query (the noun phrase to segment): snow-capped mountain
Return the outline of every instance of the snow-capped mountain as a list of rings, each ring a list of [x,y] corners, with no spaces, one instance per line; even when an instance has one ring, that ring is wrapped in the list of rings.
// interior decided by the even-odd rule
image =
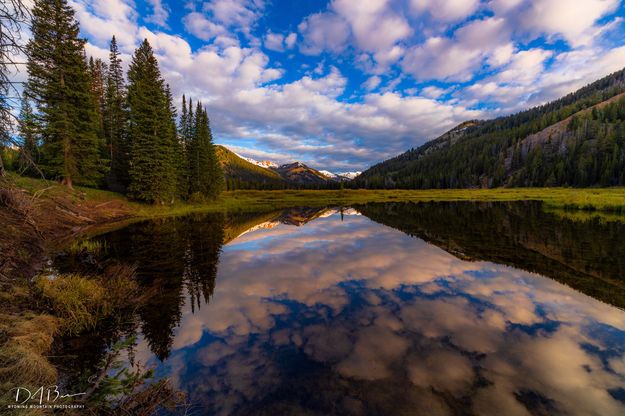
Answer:
[[[362,173],[359,171],[355,171],[353,172],[347,172],[337,173],[338,176],[352,180],[356,177]]]
[[[335,173],[325,170],[321,170],[320,173],[332,180],[337,181],[347,181],[352,180],[362,172],[345,172]]]
[[[264,161],[258,161],[254,159],[245,157],[241,155],[234,153],[238,156],[244,160],[257,166],[258,166],[269,169],[272,168],[277,168],[278,166],[279,165],[274,162],[266,160]]]
[[[325,176],[331,179],[334,179],[338,177],[339,176],[335,174],[326,170],[320,170],[319,172]]]
[[[313,173],[307,176],[316,176],[322,181],[324,177],[330,180],[339,182],[344,181],[350,181],[360,174],[360,172],[347,172],[335,173],[325,170],[317,171],[300,162],[294,162],[289,164],[279,165],[272,161],[267,160],[261,161],[246,157],[239,154],[235,153],[240,158],[250,163],[260,167],[273,170],[279,173],[284,177],[286,173],[296,170],[300,173],[300,168]],[[294,178],[286,178],[289,179],[296,179]],[[322,175],[317,175],[318,173]]]

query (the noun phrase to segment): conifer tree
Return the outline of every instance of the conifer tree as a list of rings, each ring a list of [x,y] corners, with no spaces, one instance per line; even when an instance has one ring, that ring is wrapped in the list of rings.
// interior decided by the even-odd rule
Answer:
[[[201,144],[203,137],[201,126],[202,119],[201,114],[201,103],[198,101],[194,118],[191,112],[191,120],[193,123],[190,127],[191,133],[189,139],[187,155],[188,156],[189,176],[189,191],[190,195],[201,193],[202,185],[202,179],[201,177],[203,161],[202,147]]]
[[[18,168],[21,174],[32,175],[36,174],[38,170],[36,164],[38,163],[39,155],[37,132],[37,124],[28,97],[27,93],[24,93],[22,98],[21,109],[19,116],[19,131],[21,142],[18,158]]]
[[[207,197],[215,198],[225,189],[225,179],[223,170],[218,158],[214,144],[211,127],[210,126],[210,120],[207,114],[206,110],[204,110],[204,116],[208,133],[208,140],[206,145],[208,156],[208,167],[210,174],[210,182],[207,189]]]
[[[110,171],[107,179],[109,187],[114,190],[125,191],[130,182],[129,173],[129,145],[127,131],[127,113],[126,92],[122,64],[117,43],[115,36],[113,36],[110,43],[110,48],[108,70],[106,75],[105,96],[105,102],[103,114],[103,126],[110,162]]]
[[[129,109],[129,137],[132,144],[130,154],[130,179],[129,192],[131,196],[137,199],[157,203],[168,203],[176,197],[177,179],[175,169],[175,128],[172,129],[172,119],[165,85],[160,73],[157,60],[150,45],[146,39],[135,52],[129,69],[128,76],[129,83],[127,97]]]
[[[189,160],[189,191],[191,195],[198,194],[204,197],[215,198],[224,187],[224,180],[223,173],[219,164],[212,141],[212,135],[207,114],[198,101],[193,121],[194,125],[187,153]]]
[[[103,117],[105,106],[105,94],[106,96],[105,80],[107,72],[107,65],[102,60],[98,58],[94,60],[92,56],[89,61],[89,70],[91,81],[91,89],[93,98],[95,101],[96,110],[99,128],[99,129],[103,135]]]
[[[166,93],[170,122],[169,129],[171,130],[170,134],[173,140],[172,144],[174,155],[174,167],[176,179],[176,196],[183,199],[186,199],[188,195],[188,181],[186,165],[186,160],[184,144],[182,137],[178,133],[178,129],[176,125],[177,111],[173,103],[173,97],[171,93],[170,86],[166,84]]]
[[[71,187],[74,182],[86,185],[96,185],[103,174],[104,166],[101,159],[101,144],[98,139],[98,127],[97,112],[91,89],[89,72],[84,53],[84,40],[79,37],[79,26],[74,17],[74,11],[65,0],[36,0],[32,10],[32,38],[27,46],[28,64],[28,91],[36,103],[41,120],[41,131],[42,143],[41,154],[43,167],[49,176],[60,179],[65,184]]]
[[[185,199],[189,194],[189,175],[188,156],[187,156],[189,140],[189,114],[184,93],[182,99],[181,115],[178,128],[178,133],[180,144],[181,154],[180,152],[179,169],[179,189],[181,194]]]

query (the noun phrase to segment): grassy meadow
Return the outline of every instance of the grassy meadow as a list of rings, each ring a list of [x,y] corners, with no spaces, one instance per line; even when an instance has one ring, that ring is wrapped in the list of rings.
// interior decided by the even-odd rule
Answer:
[[[73,197],[99,203],[103,206],[112,202],[122,202],[128,209],[130,215],[134,217],[147,218],[185,214],[195,212],[229,212],[260,211],[300,206],[351,205],[378,202],[419,202],[442,201],[513,201],[532,200],[543,201],[546,209],[571,212],[579,211],[580,215],[585,217],[588,212],[595,212],[614,217],[625,215],[625,188],[516,188],[468,189],[396,190],[276,190],[272,191],[242,190],[224,192],[215,200],[176,203],[172,205],[151,205],[131,201],[117,193],[89,188],[77,187]],[[18,186],[40,197],[53,197],[60,194],[67,194],[67,189],[53,182],[23,177],[14,177],[15,182]]]

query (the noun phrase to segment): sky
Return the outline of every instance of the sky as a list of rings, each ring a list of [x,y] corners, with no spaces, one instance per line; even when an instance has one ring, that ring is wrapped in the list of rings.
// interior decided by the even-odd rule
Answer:
[[[316,168],[339,172],[359,170],[429,141],[465,120],[501,116],[552,100],[625,66],[625,0],[219,0],[197,1],[149,0],[71,0],[90,55],[107,59],[109,38],[116,34],[126,66],[139,42],[147,38],[156,51],[163,75],[175,94],[202,101],[208,111],[215,141],[247,157],[284,163],[299,160]]]

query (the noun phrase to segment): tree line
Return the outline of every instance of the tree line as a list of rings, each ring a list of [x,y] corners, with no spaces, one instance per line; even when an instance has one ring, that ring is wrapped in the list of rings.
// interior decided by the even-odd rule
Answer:
[[[86,57],[84,38],[80,38],[79,25],[67,0],[36,0],[32,9],[31,27],[32,37],[26,47],[28,80],[24,89],[18,124],[20,147],[15,165],[21,172],[32,175],[42,174],[69,186],[78,185],[105,188],[125,193],[131,198],[152,203],[165,203],[192,198],[214,198],[224,187],[224,177],[215,153],[208,114],[201,103],[182,97],[182,111],[179,118],[169,86],[162,77],[157,59],[147,39],[135,50],[125,77],[119,49],[115,36],[111,40],[108,62]]]

